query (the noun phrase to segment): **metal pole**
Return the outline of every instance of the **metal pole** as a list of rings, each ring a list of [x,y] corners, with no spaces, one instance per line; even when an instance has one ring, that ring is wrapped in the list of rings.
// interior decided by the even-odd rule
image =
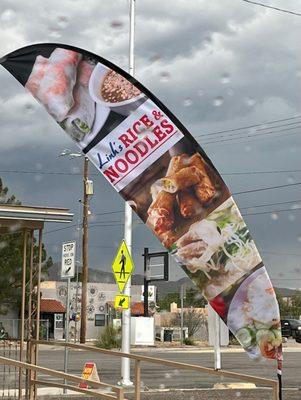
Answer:
[[[23,254],[22,277],[22,288],[21,311],[21,319],[20,324],[21,322],[20,337],[20,351],[19,358],[20,362],[23,362],[23,357],[24,337],[24,333],[25,315],[25,311],[26,289],[26,268],[27,246],[27,232],[28,231],[24,230],[23,249]],[[19,368],[19,389],[18,398],[22,400],[22,368]]]
[[[67,281],[67,293],[66,306],[65,333],[65,342],[68,343],[69,341],[69,331],[70,311],[70,278],[68,278]],[[68,348],[69,347],[65,346],[64,357],[64,373],[68,373]],[[67,393],[67,389],[65,387],[63,391],[65,395]],[[66,385],[68,381],[64,380],[64,384]]]
[[[148,272],[148,248],[144,248],[144,255],[143,253],[144,259],[144,317],[148,317],[148,290],[149,282],[148,277],[149,279]]]
[[[87,157],[85,157],[84,162],[84,167],[83,182],[84,186],[83,209],[83,226],[82,255],[82,280],[81,313],[80,336],[80,343],[86,343],[87,312],[87,295],[88,273],[88,212],[89,206],[87,190],[88,171],[89,165],[89,161]]]
[[[130,21],[129,44],[129,73],[134,77],[134,46],[135,24],[135,0],[130,0]],[[130,308],[127,310],[123,310],[122,315],[122,352],[126,353],[130,353],[130,334],[131,310]],[[130,206],[126,202],[125,207],[124,239],[127,245],[130,253],[131,253],[132,240],[132,210]],[[122,358],[121,363],[121,384],[124,386],[132,386],[133,384],[130,379],[130,358]],[[124,290],[125,295],[131,296],[131,278],[129,278]]]
[[[214,324],[214,369],[216,370],[220,370],[221,368],[221,357],[220,338],[220,319],[219,315],[215,312],[214,313],[214,319],[215,317]]]
[[[181,333],[180,331],[181,346],[183,346],[184,342],[183,334],[184,320],[183,312],[184,304],[184,285],[182,284],[180,288],[180,293],[181,311],[181,316],[180,325]]]

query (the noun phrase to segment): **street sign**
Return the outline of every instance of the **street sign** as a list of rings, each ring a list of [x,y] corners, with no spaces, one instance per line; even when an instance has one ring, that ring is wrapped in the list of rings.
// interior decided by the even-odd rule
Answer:
[[[134,265],[130,254],[126,245],[124,239],[121,243],[114,260],[112,264],[112,268],[116,282],[120,291],[123,292],[126,284],[134,269]]]
[[[61,278],[73,278],[75,275],[75,254],[76,242],[70,242],[66,243],[62,243],[62,253],[61,272]]]
[[[83,369],[82,374],[82,378],[86,379],[87,380],[91,380],[95,381],[100,382],[100,379],[98,373],[96,364],[91,362],[86,362]],[[79,384],[79,388],[89,388],[89,386],[87,382],[82,382]]]
[[[121,308],[124,309],[129,309],[130,303],[129,296],[120,294],[115,296],[115,301],[114,305],[115,309]]]

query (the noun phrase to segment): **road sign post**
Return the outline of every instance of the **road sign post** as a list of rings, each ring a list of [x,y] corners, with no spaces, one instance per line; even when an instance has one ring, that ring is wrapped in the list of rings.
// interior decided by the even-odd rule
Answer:
[[[131,278],[134,268],[134,264],[130,253],[125,241],[124,239],[120,245],[112,264],[112,268],[114,276],[120,292],[119,299],[120,306],[123,310],[122,315],[122,352],[126,353],[130,353],[130,321],[131,317],[130,302],[130,288]],[[122,365],[121,372],[122,378],[120,383],[124,386],[130,386],[133,384],[130,380],[130,370],[129,359],[125,358],[122,358]],[[127,308],[125,307],[126,299],[128,299],[128,303]],[[115,298],[115,306],[117,302]]]
[[[67,278],[67,296],[66,303],[65,326],[65,341],[68,342],[69,340],[69,333],[70,311],[70,284],[71,278],[75,277],[75,258],[76,242],[69,242],[67,243],[63,243],[62,248],[61,276],[61,278]],[[64,372],[67,373],[68,367],[68,349],[69,348],[65,347],[64,358]],[[66,389],[64,389],[64,393],[67,393]]]

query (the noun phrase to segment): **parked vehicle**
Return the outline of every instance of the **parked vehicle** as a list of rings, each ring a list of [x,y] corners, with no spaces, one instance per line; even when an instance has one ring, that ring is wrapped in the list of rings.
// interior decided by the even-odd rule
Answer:
[[[4,340],[8,338],[8,334],[5,330],[3,326],[2,322],[0,322],[0,340]]]
[[[293,319],[282,319],[281,322],[282,336],[287,338],[291,337],[297,341],[295,342],[301,343],[301,320]]]

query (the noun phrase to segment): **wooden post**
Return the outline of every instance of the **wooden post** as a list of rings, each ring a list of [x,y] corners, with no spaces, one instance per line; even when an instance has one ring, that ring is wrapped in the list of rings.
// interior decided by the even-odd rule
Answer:
[[[20,353],[19,358],[20,362],[23,362],[23,358],[24,336],[25,315],[26,285],[26,267],[27,245],[27,232],[28,231],[24,230],[23,247],[23,254],[22,277],[22,287],[21,310],[21,318],[20,325],[21,323],[20,338]],[[22,368],[19,368],[19,388],[18,399],[22,399],[23,380],[22,377]]]
[[[84,161],[83,188],[84,186],[83,207],[83,222],[82,226],[83,230],[82,247],[82,287],[81,310],[80,338],[80,343],[86,343],[86,336],[87,314],[87,294],[88,272],[88,210],[89,206],[87,190],[87,181],[88,177],[89,161],[87,157],[85,157]]]
[[[140,400],[141,396],[141,367],[140,362],[139,360],[135,360],[135,400]]]

